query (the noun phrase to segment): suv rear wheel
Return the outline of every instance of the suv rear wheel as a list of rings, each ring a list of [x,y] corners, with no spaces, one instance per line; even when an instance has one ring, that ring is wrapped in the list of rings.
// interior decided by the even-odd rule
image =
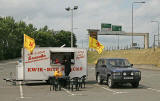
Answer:
[[[98,84],[102,84],[103,80],[101,78],[99,74],[97,74],[97,82]]]
[[[108,87],[111,88],[114,86],[113,80],[112,79],[110,75],[108,78],[108,82],[107,80],[108,84]]]

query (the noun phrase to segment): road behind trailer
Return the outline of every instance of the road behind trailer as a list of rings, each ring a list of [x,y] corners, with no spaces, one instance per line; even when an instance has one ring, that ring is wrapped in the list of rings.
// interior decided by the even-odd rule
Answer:
[[[64,58],[71,59],[72,64],[71,65],[71,70],[72,68],[70,75],[71,78],[76,77],[81,77],[84,75],[88,76],[87,69],[87,51],[86,49],[74,48],[61,48],[43,47],[38,47],[40,48],[35,48],[32,54],[31,54],[26,50],[24,48],[24,65],[23,62],[23,51],[22,54],[22,61],[19,62],[16,68],[16,80],[48,80],[49,76],[53,76],[54,72],[55,71],[59,69],[63,74],[64,76],[64,65],[62,65],[63,60]]]

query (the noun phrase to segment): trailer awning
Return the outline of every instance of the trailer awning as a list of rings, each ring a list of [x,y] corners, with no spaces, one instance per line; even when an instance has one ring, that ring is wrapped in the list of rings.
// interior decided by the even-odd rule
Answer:
[[[50,51],[53,52],[75,52],[75,49],[73,48],[50,48]]]

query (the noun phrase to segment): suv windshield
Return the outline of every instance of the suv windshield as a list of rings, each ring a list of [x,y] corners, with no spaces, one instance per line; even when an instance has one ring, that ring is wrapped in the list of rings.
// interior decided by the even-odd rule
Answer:
[[[114,67],[121,67],[121,66],[125,67],[129,67],[130,65],[129,61],[126,59],[109,59],[108,62],[108,64],[112,65]]]

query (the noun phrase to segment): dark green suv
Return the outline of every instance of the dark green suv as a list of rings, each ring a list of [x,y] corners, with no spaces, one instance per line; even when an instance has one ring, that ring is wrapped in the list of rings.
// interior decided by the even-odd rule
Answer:
[[[141,72],[138,70],[134,68],[133,69],[133,64],[130,64],[128,60],[127,59],[119,58],[102,58],[98,60],[95,68],[96,78],[97,82],[100,84],[105,80],[110,88],[114,87],[114,85],[121,83],[131,83],[134,88],[138,87],[139,86],[139,82],[141,79]]]

